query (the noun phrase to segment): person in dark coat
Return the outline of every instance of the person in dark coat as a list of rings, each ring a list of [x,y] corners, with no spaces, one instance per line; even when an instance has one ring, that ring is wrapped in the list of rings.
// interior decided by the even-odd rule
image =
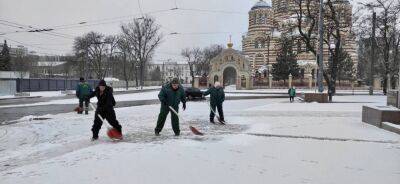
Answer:
[[[157,137],[162,130],[166,120],[167,116],[170,111],[169,106],[171,106],[177,113],[179,110],[179,105],[181,101],[183,105],[183,110],[187,109],[186,108],[186,106],[185,93],[183,88],[184,87],[179,84],[179,80],[175,77],[171,82],[164,85],[158,95],[159,101],[160,99],[161,105],[160,112],[158,117],[157,124],[155,130],[155,134]],[[171,112],[171,120],[172,128],[176,136],[180,136],[179,120],[178,116],[175,113]]]
[[[210,121],[211,123],[215,123],[214,120],[216,109],[218,109],[218,113],[220,117],[219,121],[224,122],[225,122],[224,118],[223,109],[223,103],[225,99],[225,94],[221,85],[220,82],[215,82],[214,86],[208,89],[203,95],[205,96],[210,95],[210,105],[212,109],[212,110],[210,113]]]
[[[80,109],[78,112],[78,114],[82,114],[83,108],[83,103],[85,103],[85,109],[84,107],[85,114],[88,114],[88,108],[90,101],[91,100],[87,98],[93,91],[91,86],[85,81],[83,77],[82,78],[81,76],[80,81],[76,88],[76,96],[79,100],[79,105]]]
[[[94,123],[91,130],[92,130],[93,135],[92,140],[97,140],[98,138],[99,131],[101,128],[103,121],[98,117],[98,113],[103,119],[105,119],[108,121],[110,125],[122,134],[122,128],[119,122],[117,121],[116,116],[114,109],[114,107],[116,104],[113,94],[113,88],[106,85],[106,83],[104,80],[100,80],[98,87],[96,87],[95,91],[90,94],[88,98],[92,98],[92,97],[96,96],[98,100],[95,114],[95,118]]]
[[[288,92],[291,104],[294,100],[295,95],[296,97],[296,90],[294,86],[290,88],[289,88]]]

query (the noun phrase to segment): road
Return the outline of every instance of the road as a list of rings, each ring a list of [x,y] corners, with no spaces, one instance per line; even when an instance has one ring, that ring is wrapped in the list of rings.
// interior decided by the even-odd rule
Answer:
[[[23,107],[18,107],[0,108],[0,125],[3,125],[18,122],[14,120],[16,120],[29,115],[36,116],[41,116],[49,114],[53,114],[66,113],[73,111],[77,104],[52,104],[50,105],[31,106]],[[56,99],[69,99],[74,100],[74,97],[66,97],[62,98],[58,97],[54,97],[50,98],[38,98],[4,100],[1,100],[0,106],[3,105],[9,105],[11,100],[16,102],[10,104],[27,104],[28,102],[31,103],[39,102],[43,102]],[[116,108],[123,107],[135,106],[155,104],[159,103],[159,99],[153,99],[149,100],[143,100],[121,101],[117,102]],[[254,99],[277,98],[287,98],[286,94],[281,96],[275,95],[264,95],[262,96],[227,96],[226,100]]]

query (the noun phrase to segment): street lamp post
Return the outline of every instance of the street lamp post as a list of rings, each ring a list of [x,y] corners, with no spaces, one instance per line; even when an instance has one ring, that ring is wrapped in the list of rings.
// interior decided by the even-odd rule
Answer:
[[[370,66],[369,83],[369,95],[373,95],[373,91],[374,75],[374,69],[373,69],[376,56],[375,55],[376,42],[375,38],[376,20],[376,14],[374,10],[373,12],[372,34],[372,38],[371,43],[372,41],[371,50],[371,59]]]
[[[329,46],[329,54],[330,56],[329,60],[331,67],[332,70],[333,70],[332,63],[333,65],[333,55],[332,53],[336,46],[334,42],[331,42]],[[332,96],[334,92],[333,89],[332,90],[330,86],[328,86],[328,91],[329,101],[332,102]],[[331,70],[331,75],[333,72],[335,71],[332,71]]]
[[[323,82],[322,77],[323,79],[323,31],[324,33],[323,26],[323,1],[325,0],[320,0],[319,15],[319,53],[317,58],[318,60],[318,76],[317,80],[318,84],[318,89],[319,93],[322,93],[324,91]]]

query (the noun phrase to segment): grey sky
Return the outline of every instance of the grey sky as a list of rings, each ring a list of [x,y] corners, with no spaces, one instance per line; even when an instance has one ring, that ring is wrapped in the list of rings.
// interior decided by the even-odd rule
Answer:
[[[8,38],[25,44],[28,48],[41,53],[58,54],[65,54],[72,53],[72,45],[73,41],[72,37],[79,36],[92,30],[106,34],[118,34],[120,31],[120,25],[127,22],[135,17],[139,17],[141,12],[138,5],[138,0],[0,0],[0,20],[4,20],[8,21],[40,28],[57,28],[58,25],[70,25],[54,32],[62,33],[61,37],[38,33],[12,33],[3,36]],[[228,11],[232,13],[191,11],[184,10],[167,11],[151,14],[163,28],[162,31],[165,34],[164,41],[157,51],[156,61],[160,60],[177,58],[182,48],[195,46],[202,47],[212,44],[226,44],[231,34],[235,49],[241,49],[241,35],[247,31],[248,21],[247,11],[259,0],[176,0],[177,8]],[[175,0],[140,0],[141,4],[141,8],[144,13],[153,11],[170,9],[175,7]],[[0,25],[0,33],[7,33],[22,29],[4,25]],[[208,34],[193,34],[167,35],[171,32],[186,33],[210,33]],[[9,44],[15,46],[20,44],[13,41],[9,40]],[[83,21],[88,23],[81,25],[77,24]],[[0,37],[2,41],[5,37]]]

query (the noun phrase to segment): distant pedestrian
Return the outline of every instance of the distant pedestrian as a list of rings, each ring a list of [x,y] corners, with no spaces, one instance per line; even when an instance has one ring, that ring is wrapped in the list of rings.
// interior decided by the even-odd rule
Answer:
[[[87,83],[83,77],[81,77],[79,83],[76,88],[76,96],[79,100],[79,107],[78,114],[82,114],[83,111],[85,111],[85,114],[88,114],[88,107],[91,99],[87,98],[92,92],[92,87]],[[85,103],[85,107],[83,110],[83,103]]]
[[[219,121],[224,123],[225,122],[224,118],[223,109],[223,103],[225,99],[225,94],[221,85],[220,82],[215,82],[214,86],[209,88],[203,95],[205,96],[210,95],[210,104],[212,111],[211,109],[210,116],[210,121],[211,123],[215,123],[214,120],[216,109],[218,109],[219,119]]]
[[[160,113],[159,114],[156,127],[155,130],[155,135],[158,136],[162,130],[169,112],[171,111],[169,107],[170,106],[178,113],[180,101],[183,105],[183,110],[187,109],[186,108],[185,92],[183,88],[184,87],[180,85],[178,78],[174,78],[172,81],[163,86],[161,90],[158,95],[158,97],[161,103]],[[175,136],[179,136],[180,134],[179,122],[179,118],[175,113],[171,113],[171,120],[172,128],[175,134]]]
[[[99,129],[100,131],[103,121],[97,116],[100,115],[104,120],[105,118],[114,129],[116,129],[122,136],[122,128],[119,122],[117,121],[116,116],[114,109],[114,107],[116,104],[113,94],[113,88],[106,85],[106,82],[103,80],[101,80],[96,88],[94,92],[93,92],[88,96],[88,100],[89,99],[95,96],[96,96],[98,101],[96,110],[95,115],[94,123],[92,127],[92,131],[93,135],[92,139],[93,141],[98,139]]]
[[[296,90],[294,86],[290,87],[292,88],[289,88],[288,92],[291,104],[293,102],[296,95]]]

